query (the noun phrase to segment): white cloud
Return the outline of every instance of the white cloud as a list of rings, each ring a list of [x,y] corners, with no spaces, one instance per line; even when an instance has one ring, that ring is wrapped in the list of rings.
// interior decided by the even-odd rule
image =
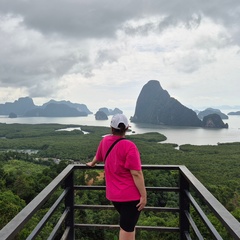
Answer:
[[[117,107],[134,108],[138,96],[144,84],[151,79],[159,80],[163,88],[185,105],[192,105],[199,106],[228,104],[233,105],[238,105],[238,87],[240,56],[239,52],[240,38],[240,4],[238,0],[216,0],[205,2],[199,0],[195,1],[186,0],[178,2],[145,0],[125,0],[116,2],[111,0],[73,1],[66,0],[18,1],[0,1],[0,102],[13,101],[20,97],[28,95],[33,98],[36,103],[40,104],[52,98],[59,100],[63,99],[86,104],[91,109],[97,109],[104,106],[111,108]]]

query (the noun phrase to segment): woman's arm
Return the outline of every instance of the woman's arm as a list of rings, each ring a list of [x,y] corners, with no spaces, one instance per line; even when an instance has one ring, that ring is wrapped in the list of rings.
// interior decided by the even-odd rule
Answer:
[[[141,196],[139,204],[137,206],[139,211],[141,211],[145,206],[147,202],[147,194],[145,186],[144,178],[143,173],[142,171],[130,170],[131,173],[135,184],[139,191]]]
[[[86,163],[87,166],[94,167],[98,161],[97,160],[95,155],[93,159],[91,162]]]

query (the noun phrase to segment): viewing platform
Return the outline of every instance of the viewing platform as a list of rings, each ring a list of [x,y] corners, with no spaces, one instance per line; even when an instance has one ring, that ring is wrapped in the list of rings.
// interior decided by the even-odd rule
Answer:
[[[172,226],[162,226],[157,223],[153,226],[145,225],[137,225],[137,231],[157,232],[159,237],[163,233],[164,236],[171,235],[173,239],[187,240],[196,239],[205,239],[209,240],[213,239],[240,240],[240,223],[203,185],[184,165],[142,165],[143,172],[156,171],[172,174],[176,177],[176,186],[148,186],[146,183],[146,187],[149,197],[151,192],[171,194],[175,196],[176,202],[169,205],[161,206],[161,204],[154,206],[147,205],[143,211],[152,212],[152,215],[160,213],[165,213],[172,214],[176,220],[176,225]],[[101,205],[97,202],[94,204],[79,204],[77,197],[79,192],[88,191],[105,191],[105,185],[85,184],[78,184],[79,176],[86,177],[86,172],[93,171],[103,171],[104,165],[98,165],[92,169],[84,164],[70,164],[45,188],[0,231],[0,240],[5,240],[14,239],[18,234],[27,224],[43,207],[49,200],[53,196],[57,195],[51,205],[49,204],[48,211],[38,223],[26,239],[35,239],[49,222],[53,218],[56,223],[49,232],[48,240],[53,239],[70,240],[77,239],[77,234],[84,230],[93,231],[103,229],[107,231],[116,231],[120,228],[116,221],[110,224],[99,224],[98,222],[90,223],[82,221],[75,221],[81,219],[79,215],[79,211],[113,211],[113,207],[110,203],[105,205]],[[165,239],[160,237],[158,239]],[[108,240],[107,238],[101,240]]]

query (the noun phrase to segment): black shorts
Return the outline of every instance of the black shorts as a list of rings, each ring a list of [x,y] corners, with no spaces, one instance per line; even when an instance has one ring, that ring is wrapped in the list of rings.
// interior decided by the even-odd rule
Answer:
[[[129,232],[133,232],[139,218],[140,212],[136,206],[139,202],[139,200],[135,200],[137,201],[121,202],[113,202],[113,204],[117,211],[119,212],[120,216],[120,226],[124,231]]]

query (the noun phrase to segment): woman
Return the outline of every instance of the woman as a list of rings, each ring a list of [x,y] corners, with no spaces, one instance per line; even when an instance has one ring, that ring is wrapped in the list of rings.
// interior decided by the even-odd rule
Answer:
[[[91,162],[87,163],[88,166],[94,167],[96,163],[105,161],[104,170],[105,168],[106,190],[106,198],[112,202],[114,206],[120,214],[120,225],[119,240],[135,240],[135,227],[141,211],[145,206],[147,202],[147,195],[145,187],[144,178],[141,167],[140,154],[135,144],[124,137],[129,126],[128,120],[124,114],[118,114],[113,116],[110,124],[111,128],[112,134],[104,137],[99,144],[96,155]]]

